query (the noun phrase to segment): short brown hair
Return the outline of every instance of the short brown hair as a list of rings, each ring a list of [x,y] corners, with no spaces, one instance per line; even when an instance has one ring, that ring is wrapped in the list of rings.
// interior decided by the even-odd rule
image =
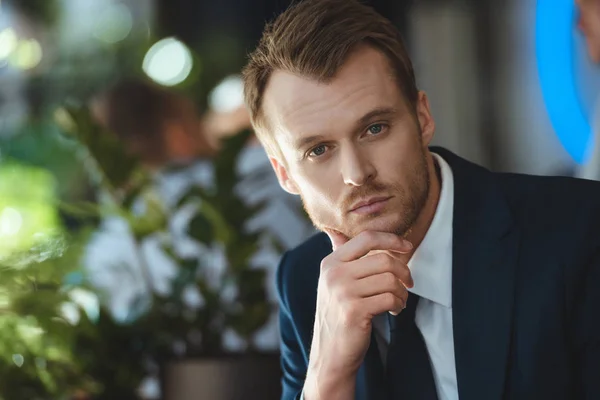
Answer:
[[[306,77],[321,82],[327,82],[332,79],[354,49],[360,44],[364,43],[372,46],[385,54],[390,63],[400,89],[413,109],[417,106],[418,93],[412,63],[408,55],[399,31],[393,24],[370,7],[355,0],[305,0],[294,4],[272,22],[266,25],[261,39],[255,51],[250,55],[248,63],[243,72],[245,101],[250,113],[252,123],[259,138],[270,154],[279,153],[279,149],[267,132],[266,122],[261,109],[264,90],[273,71],[280,70]]]

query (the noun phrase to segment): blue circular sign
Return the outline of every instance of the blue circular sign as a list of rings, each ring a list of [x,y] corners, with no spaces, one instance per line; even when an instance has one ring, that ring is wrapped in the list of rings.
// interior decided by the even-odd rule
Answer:
[[[575,16],[575,9],[574,0],[537,0],[536,25],[535,31],[536,39],[536,53],[538,74],[546,108],[553,126],[563,146],[577,163],[585,162],[586,151],[591,138],[591,126],[586,117],[578,95],[575,76],[573,35]]]

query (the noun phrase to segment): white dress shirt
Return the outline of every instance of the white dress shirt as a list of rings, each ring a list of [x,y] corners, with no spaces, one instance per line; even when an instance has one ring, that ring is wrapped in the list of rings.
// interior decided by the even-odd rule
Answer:
[[[453,400],[458,399],[457,383],[454,350],[452,310],[452,233],[454,190],[453,175],[449,165],[438,154],[432,154],[441,171],[441,193],[433,221],[422,242],[414,253],[408,264],[415,285],[409,291],[421,297],[417,306],[415,321],[423,336],[429,355],[439,400]],[[387,349],[390,339],[389,325],[386,313],[375,317],[373,321],[378,347],[385,365]]]

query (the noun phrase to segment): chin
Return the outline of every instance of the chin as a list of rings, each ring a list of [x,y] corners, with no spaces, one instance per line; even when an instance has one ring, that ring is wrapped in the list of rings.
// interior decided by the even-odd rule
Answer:
[[[403,236],[409,228],[401,219],[396,216],[375,215],[365,216],[366,221],[362,221],[351,226],[349,230],[351,234],[349,237],[353,237],[364,231],[373,231],[393,233]]]

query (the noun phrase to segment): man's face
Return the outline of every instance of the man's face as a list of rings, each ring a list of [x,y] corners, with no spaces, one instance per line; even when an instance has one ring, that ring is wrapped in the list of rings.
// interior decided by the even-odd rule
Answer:
[[[283,188],[289,192],[301,195],[305,208],[316,227],[321,230],[335,230],[350,238],[365,230],[392,232],[402,235],[408,231],[423,208],[429,192],[428,145],[433,135],[434,127],[426,96],[421,92],[416,112],[410,107],[399,89],[385,56],[372,48],[363,45],[352,54],[331,82],[323,84],[282,71],[274,72],[265,91],[263,106],[266,120],[282,153],[270,158]]]
[[[600,0],[575,0],[579,10],[579,15],[578,26],[581,31],[585,35],[588,47],[588,52],[592,60],[596,63],[600,63]]]

